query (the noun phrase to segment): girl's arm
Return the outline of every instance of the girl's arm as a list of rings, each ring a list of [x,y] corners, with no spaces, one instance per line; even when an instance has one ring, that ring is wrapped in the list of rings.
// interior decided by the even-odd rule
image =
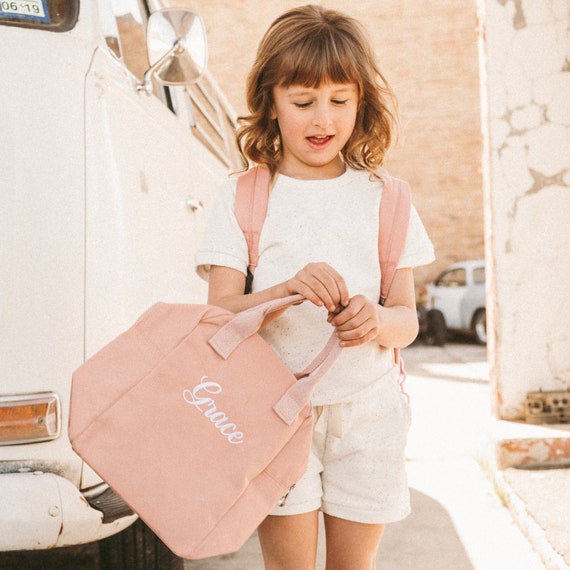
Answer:
[[[240,271],[231,268],[220,266],[212,266],[210,270],[208,298],[208,303],[225,308],[236,313],[270,300],[281,298],[297,293],[301,294],[318,306],[324,306],[332,313],[349,303],[349,296],[344,280],[332,267],[325,263],[310,263],[302,269],[292,278],[269,288],[248,295],[244,295],[245,277]],[[284,311],[272,313],[266,320],[265,324],[279,315]]]
[[[221,266],[211,266],[209,279],[208,298],[208,303],[217,306],[224,308],[236,313],[270,300],[287,296],[282,287],[282,284],[259,292],[248,294],[244,294],[246,279],[244,274],[235,269]],[[283,313],[286,309],[270,313],[264,320],[262,328]]]
[[[336,315],[330,315],[329,320],[336,329],[342,345],[347,347],[361,345],[374,339],[382,347],[401,348],[411,344],[418,334],[418,322],[416,310],[413,272],[412,268],[403,268],[396,271],[385,306],[381,306],[362,295],[358,295],[352,298],[346,308]]]

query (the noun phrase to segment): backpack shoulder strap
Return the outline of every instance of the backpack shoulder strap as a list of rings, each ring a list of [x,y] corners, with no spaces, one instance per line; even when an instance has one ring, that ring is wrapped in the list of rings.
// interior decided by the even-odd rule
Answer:
[[[259,256],[259,239],[267,211],[271,175],[268,169],[260,165],[249,170],[238,178],[237,183],[234,212],[239,225],[243,232],[247,243],[249,256],[248,269],[252,275],[257,265]]]
[[[378,249],[381,272],[381,305],[385,302],[401,255],[405,244],[411,204],[410,186],[404,181],[388,176],[384,183],[379,216]],[[258,263],[259,253],[259,239],[266,215],[271,177],[268,169],[260,165],[249,170],[238,178],[234,210],[238,223],[244,234],[247,243],[249,256],[248,269],[250,275],[248,285]]]
[[[380,304],[383,305],[388,295],[397,266],[405,245],[409,220],[411,204],[411,194],[409,184],[404,181],[388,176],[384,182],[379,217],[378,248],[381,272],[381,285]]]
[[[379,218],[378,246],[381,272],[381,285],[380,304],[383,305],[387,298],[398,263],[404,248],[406,239],[411,207],[411,192],[408,182],[387,176],[384,182]],[[404,388],[406,377],[403,360],[399,348],[394,348],[394,362],[400,367],[400,388],[409,403],[409,397]]]

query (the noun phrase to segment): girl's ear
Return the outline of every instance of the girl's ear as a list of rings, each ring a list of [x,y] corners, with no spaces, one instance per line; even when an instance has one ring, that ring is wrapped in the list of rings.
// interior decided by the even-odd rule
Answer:
[[[276,120],[277,118],[277,114],[274,103],[272,103],[269,109],[269,118],[272,120]]]

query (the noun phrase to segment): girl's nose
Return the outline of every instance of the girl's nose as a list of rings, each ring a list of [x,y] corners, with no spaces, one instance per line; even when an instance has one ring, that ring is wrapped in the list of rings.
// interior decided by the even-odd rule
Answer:
[[[312,125],[318,127],[323,128],[327,127],[331,124],[331,120],[330,111],[326,105],[325,105],[315,107],[315,111],[312,122]]]

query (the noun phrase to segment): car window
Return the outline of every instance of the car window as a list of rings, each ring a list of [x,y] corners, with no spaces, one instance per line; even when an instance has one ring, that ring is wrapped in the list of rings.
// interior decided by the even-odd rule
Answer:
[[[475,284],[485,284],[485,268],[483,267],[478,267],[473,270],[473,280]]]
[[[459,268],[448,271],[443,274],[437,279],[436,284],[439,287],[458,287],[466,285],[466,272],[464,268]]]
[[[146,41],[146,31],[147,17],[146,10],[139,0],[107,0],[101,4],[105,6],[106,17],[102,19],[105,29],[105,35],[107,44],[116,55],[121,58],[128,69],[142,82],[145,72],[149,66]]]
[[[102,0],[98,3],[99,9],[100,23],[103,35],[107,45],[113,53],[118,59],[121,59],[121,51],[117,21],[113,6],[113,0]]]
[[[1,0],[0,5],[0,24],[40,29],[57,32],[63,32],[68,31],[74,27],[77,21],[79,12],[79,0]]]

